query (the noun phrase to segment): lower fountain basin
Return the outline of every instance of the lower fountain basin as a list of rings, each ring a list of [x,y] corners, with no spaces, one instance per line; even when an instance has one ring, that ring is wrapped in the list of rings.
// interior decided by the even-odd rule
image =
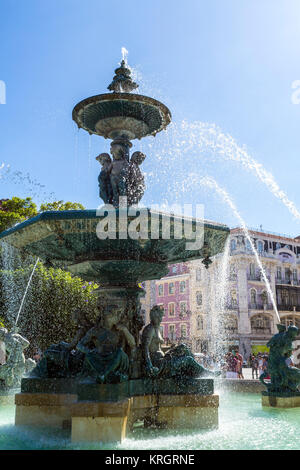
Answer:
[[[145,209],[149,221],[148,228],[139,227],[140,233],[136,233],[136,239],[131,238],[127,232],[128,226],[137,219],[129,215],[125,223],[126,233],[119,231],[122,218],[124,228],[124,217],[125,212],[118,208],[116,212],[116,231],[113,238],[100,239],[97,233],[99,226],[99,222],[103,222],[106,216],[99,216],[97,210],[69,211],[53,211],[45,212],[14,227],[1,233],[0,240],[5,241],[19,249],[23,249],[51,263],[58,261],[63,264],[64,268],[84,279],[100,281],[106,283],[126,281],[127,284],[160,278],[167,274],[167,265],[171,264],[215,255],[223,250],[229,233],[229,228],[224,225],[207,221],[203,221],[203,240],[206,248],[202,246],[195,249],[187,249],[187,242],[192,242],[184,234],[179,240],[175,234],[175,225],[187,222],[195,229],[197,220],[193,219],[182,219],[174,216],[170,217],[170,237],[165,237],[163,227],[164,222],[160,214]],[[151,229],[151,219],[155,215],[158,229],[154,239]]]

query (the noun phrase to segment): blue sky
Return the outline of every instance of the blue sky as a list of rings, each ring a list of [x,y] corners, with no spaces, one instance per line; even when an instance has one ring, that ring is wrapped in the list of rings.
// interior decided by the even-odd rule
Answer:
[[[176,125],[183,121],[213,123],[229,134],[272,174],[280,187],[300,210],[299,178],[300,106],[292,103],[292,83],[300,78],[300,2],[296,0],[174,0],[154,0],[150,2],[111,0],[0,0],[0,79],[7,84],[6,105],[0,105],[0,162],[11,165],[11,175],[0,181],[0,197],[32,195],[38,202],[49,199],[53,191],[55,198],[82,202],[88,209],[99,206],[97,182],[99,167],[94,156],[109,149],[109,142],[77,130],[71,116],[74,105],[83,98],[105,92],[120,59],[122,45],[129,50],[128,62],[141,76],[141,91],[161,100],[170,108]],[[177,184],[191,172],[214,177],[232,196],[242,216],[250,226],[296,235],[300,234],[300,224],[254,175],[238,163],[226,161],[220,156],[211,159],[209,152],[193,152],[188,158],[178,155],[178,161],[169,166],[166,147],[171,137],[166,134],[158,137],[153,149],[154,139],[134,143],[134,149],[143,149],[148,156],[142,168],[153,176],[145,196],[146,204],[166,198],[165,188],[172,180],[174,198],[186,203],[205,203],[205,216],[235,226],[237,222],[230,210],[211,192],[199,186],[180,194],[175,194]],[[178,149],[184,149],[183,138],[180,134]],[[28,184],[27,173],[34,182]],[[159,154],[161,145],[161,160],[152,151]],[[160,173],[162,166],[168,172]]]

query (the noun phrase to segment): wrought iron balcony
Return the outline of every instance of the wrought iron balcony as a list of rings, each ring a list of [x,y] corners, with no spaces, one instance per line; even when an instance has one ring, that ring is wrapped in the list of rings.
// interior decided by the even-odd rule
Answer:
[[[275,279],[276,284],[283,285],[300,286],[300,281],[298,280],[283,278],[277,278],[276,276],[276,281]]]
[[[291,304],[277,304],[277,307],[279,311],[293,311],[300,312],[300,305],[296,306]]]

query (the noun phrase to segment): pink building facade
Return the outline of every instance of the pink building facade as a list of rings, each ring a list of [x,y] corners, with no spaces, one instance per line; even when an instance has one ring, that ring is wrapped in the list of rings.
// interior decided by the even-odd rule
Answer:
[[[191,334],[191,326],[190,321],[191,317],[190,298],[190,292],[189,269],[187,265],[183,263],[169,265],[169,274],[160,280],[155,282],[155,296],[154,303],[160,306],[164,311],[164,316],[161,325],[162,333],[166,344],[175,343],[182,341],[189,343]]]

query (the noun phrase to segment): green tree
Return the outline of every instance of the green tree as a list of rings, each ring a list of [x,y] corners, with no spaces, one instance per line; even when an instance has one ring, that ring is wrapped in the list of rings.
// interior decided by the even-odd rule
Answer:
[[[21,333],[30,341],[30,347],[25,354],[30,355],[33,349],[38,347],[42,350],[46,349],[52,344],[62,341],[69,341],[75,336],[76,326],[71,319],[71,313],[76,309],[82,310],[87,318],[93,323],[96,319],[98,312],[96,308],[97,298],[93,291],[99,286],[93,282],[86,282],[61,269],[53,268],[46,268],[40,261],[33,275],[19,318],[18,325]],[[33,267],[33,265],[10,272],[0,271],[0,308],[4,323],[10,329],[15,322],[24,292]],[[4,282],[9,284],[9,292],[14,302],[7,302]]]
[[[13,197],[10,199],[4,199],[0,200],[0,232],[1,232],[11,227],[17,223],[21,222],[29,218],[31,218],[37,215],[37,207],[30,197],[23,199],[17,197]]]
[[[62,201],[56,201],[48,203],[42,204],[41,204],[40,208],[40,212],[47,211],[54,211],[75,210],[84,210],[84,206],[82,204],[74,202],[65,202],[61,200]]]

